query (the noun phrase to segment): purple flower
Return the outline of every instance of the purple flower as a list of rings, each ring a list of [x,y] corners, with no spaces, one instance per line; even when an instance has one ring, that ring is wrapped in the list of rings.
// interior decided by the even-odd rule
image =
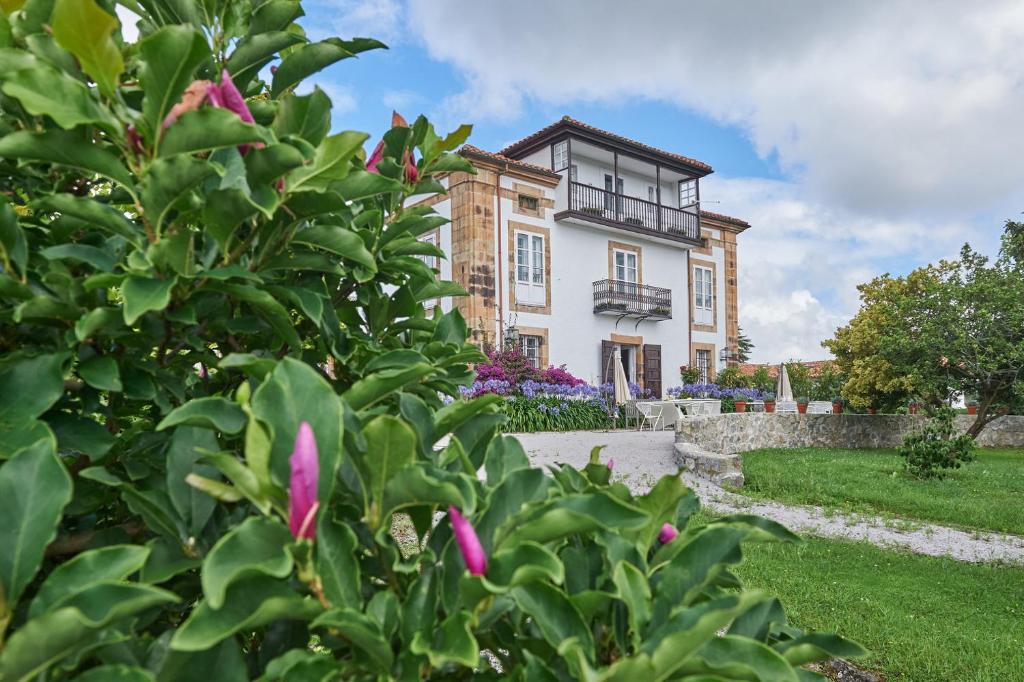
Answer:
[[[254,123],[254,119],[243,97],[233,82],[227,69],[222,69],[221,82],[217,90],[217,94],[210,93],[211,102],[216,106],[225,108],[237,114],[246,123]]]
[[[448,513],[453,532],[466,566],[471,574],[479,576],[485,573],[487,565],[487,558],[477,535],[469,521],[464,518],[454,506],[449,506]]]
[[[315,518],[319,505],[317,494],[319,473],[318,454],[314,433],[309,423],[304,421],[300,425],[296,436],[294,449],[289,460],[291,471],[289,491],[289,525],[292,535],[297,539],[314,539],[316,532]]]
[[[673,540],[678,536],[678,532],[670,523],[665,523],[660,530],[658,537],[659,541],[663,544],[667,544]]]
[[[614,458],[609,458],[608,462],[607,463],[607,467],[611,472],[614,468],[615,461]]]

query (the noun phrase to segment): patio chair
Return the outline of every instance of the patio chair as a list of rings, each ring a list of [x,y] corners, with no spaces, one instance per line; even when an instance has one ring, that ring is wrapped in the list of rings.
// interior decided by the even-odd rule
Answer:
[[[775,413],[798,413],[797,403],[794,401],[776,401]]]
[[[832,403],[828,401],[812,401],[808,403],[807,414],[831,414],[833,411]]]
[[[662,427],[662,417],[663,407],[660,403],[642,402],[636,402],[635,405],[642,419],[639,425],[639,430],[643,430],[645,424],[649,424],[652,431],[657,430]]]
[[[631,399],[622,404],[623,412],[623,425],[625,428],[629,428],[631,422],[639,426],[642,420],[642,416],[636,405],[636,400]]]

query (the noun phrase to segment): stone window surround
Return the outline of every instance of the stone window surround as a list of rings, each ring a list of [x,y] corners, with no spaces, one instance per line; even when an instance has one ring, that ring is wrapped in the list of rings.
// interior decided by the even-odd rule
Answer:
[[[509,220],[507,224],[509,289],[509,311],[551,315],[551,241],[549,228]],[[545,305],[541,306],[519,303],[516,298],[515,274],[516,258],[516,244],[515,235],[517,231],[538,234],[544,238]]]
[[[689,313],[692,329],[696,331],[714,333],[718,332],[719,289],[717,275],[717,266],[716,262],[694,258],[690,258],[690,271],[688,275],[689,291],[688,295],[689,303]],[[695,317],[694,292],[694,280],[693,271],[694,267],[703,267],[711,270],[712,276],[712,325],[698,324],[694,321]]]
[[[615,280],[615,268],[614,255],[616,250],[636,253],[637,259],[637,285],[643,284],[643,268],[642,247],[611,240],[608,240],[608,280]]]
[[[644,337],[641,335],[625,335],[613,332],[609,335],[609,339],[612,343],[620,345],[628,345],[634,347],[634,382],[642,387],[645,385],[644,376],[643,350],[644,346]],[[603,367],[598,376],[603,376]]]
[[[536,336],[541,338],[541,342],[539,348],[539,367],[541,371],[550,366],[549,355],[549,332],[548,328],[524,326],[517,325],[516,328],[521,336]]]
[[[513,182],[512,190],[503,187],[502,196],[511,200],[512,206],[512,213],[541,219],[545,218],[545,209],[554,208],[554,201],[545,198],[544,190],[538,187],[534,187],[523,183]],[[520,204],[519,198],[521,195],[536,199],[537,209],[524,208]]]
[[[690,367],[697,368],[696,357],[697,359],[696,350],[705,350],[710,351],[708,373],[708,381],[712,382],[717,374],[716,365],[716,348],[714,344],[695,342],[691,343],[690,358]]]

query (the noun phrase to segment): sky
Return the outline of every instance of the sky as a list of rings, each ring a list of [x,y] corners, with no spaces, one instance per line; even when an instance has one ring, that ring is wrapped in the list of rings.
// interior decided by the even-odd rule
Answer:
[[[754,362],[827,358],[819,343],[855,314],[859,304],[856,285],[882,273],[903,274],[923,264],[955,256],[964,242],[994,254],[1003,223],[1024,211],[1024,3],[1016,1],[819,0],[689,0],[518,0],[514,2],[466,2],[462,0],[306,0],[302,24],[310,38],[373,36],[390,46],[334,65],[314,78],[335,103],[334,128],[382,133],[394,108],[410,119],[422,112],[441,130],[473,123],[472,144],[494,151],[566,115],[664,149],[700,159],[716,169],[701,185],[703,208],[747,219],[753,226],[739,238],[740,325],[755,344]]]

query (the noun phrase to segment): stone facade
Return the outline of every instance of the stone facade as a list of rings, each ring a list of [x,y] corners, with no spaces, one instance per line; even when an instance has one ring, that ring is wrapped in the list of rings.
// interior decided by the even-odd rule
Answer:
[[[927,417],[915,415],[816,414],[812,415],[747,413],[700,417],[688,417],[677,421],[676,440],[714,453],[733,454],[761,448],[829,447],[840,448],[891,448],[900,445],[904,436],[924,424]],[[979,445],[989,447],[1024,447],[1024,416],[1004,416],[986,426],[977,440]],[[958,415],[955,422],[959,430],[966,431],[975,418],[967,415]]]
[[[495,345],[494,328],[497,307],[494,265],[495,242],[494,219],[495,174],[490,170],[479,168],[476,176],[465,173],[452,173],[449,182],[449,193],[451,198],[452,246],[450,256],[453,280],[467,290],[468,296],[455,298],[454,302],[472,331],[474,341],[480,344]]]

